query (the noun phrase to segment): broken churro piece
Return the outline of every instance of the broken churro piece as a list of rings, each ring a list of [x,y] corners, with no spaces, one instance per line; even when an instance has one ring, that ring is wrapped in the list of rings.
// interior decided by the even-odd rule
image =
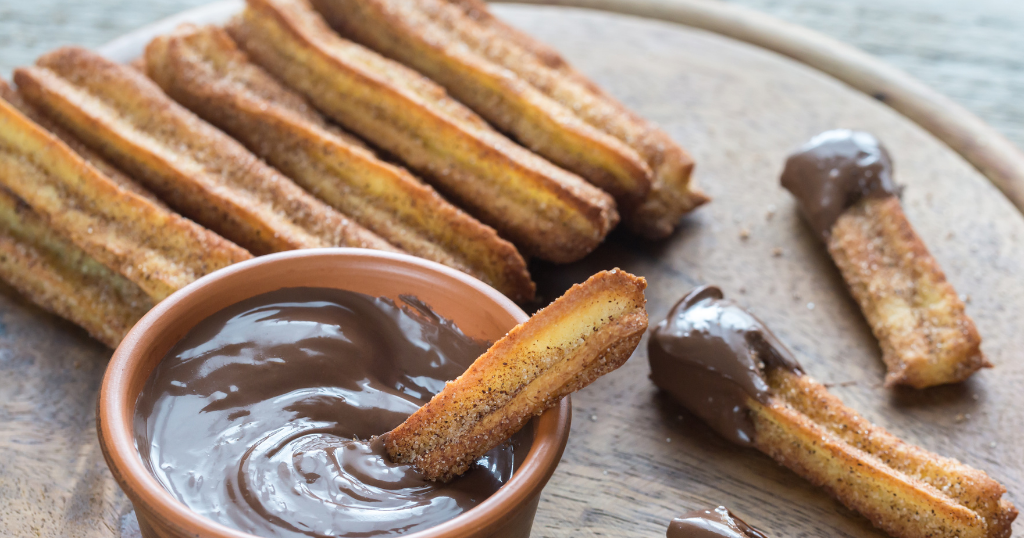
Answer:
[[[217,269],[252,257],[245,250],[192,222],[116,185],[67,146],[10,106],[6,101],[0,100],[0,183],[32,208],[54,231],[68,239],[97,261],[136,284],[156,302],[190,282]]]
[[[517,245],[523,253],[556,262],[573,262],[593,250],[619,220],[614,200],[606,193],[509,140],[427,78],[360,45],[344,39],[333,32],[305,0],[250,0],[241,16],[228,26],[232,36],[252,60],[310,100],[317,108],[349,130],[395,156],[424,177],[450,199]]]
[[[112,348],[116,347],[138,320],[153,306],[153,302],[137,285],[99,263],[69,241],[55,233],[38,214],[4,188],[0,187],[0,277],[23,295],[44,309],[71,321],[82,327],[94,338]]]
[[[576,285],[553,303],[513,329],[473,363],[467,371],[385,437],[385,446],[392,460],[399,463],[413,463],[428,479],[446,481],[466,471],[474,461],[491,449],[499,445],[524,426],[529,419],[556,405],[561,398],[588,385],[599,377],[619,367],[629,358],[647,327],[644,293],[647,281],[617,269],[599,273],[582,284]]]
[[[577,173],[615,196],[628,226],[642,235],[658,239],[671,233],[682,215],[709,200],[689,181],[694,161],[663,131],[633,113],[569,65],[556,51],[498,20],[479,0],[313,0],[313,4],[341,34],[414,68],[446,87],[449,93],[538,153]]]
[[[755,317],[724,297],[716,287],[701,287],[684,297],[655,331],[648,346],[653,382],[716,430],[734,442],[755,447],[835,497],[847,507],[864,515],[877,527],[897,538],[951,537],[1006,538],[1018,511],[1003,497],[1005,488],[985,473],[904,442],[858,415],[803,372],[789,350]]]
[[[327,206],[249,152],[242,145],[171,100],[146,76],[132,67],[117,64],[81,48],[63,48],[42,56],[34,67],[15,70],[15,81],[26,100],[140,181],[178,211],[258,254],[298,248],[345,246],[397,250],[382,239]]]
[[[231,135],[315,195],[406,252],[459,269],[491,285],[517,302],[531,301],[535,291],[524,260],[512,244],[500,238],[494,230],[460,210],[403,169],[380,160],[369,151],[338,135],[300,96],[287,89],[246,58],[223,29],[211,26],[203,27],[186,26],[154,40],[146,49],[148,73],[170,96]]]
[[[781,183],[796,196],[807,220],[818,235],[826,241],[828,250],[880,343],[887,368],[886,386],[901,384],[919,388],[962,381],[982,367],[991,367],[980,350],[981,339],[956,292],[904,215],[891,174],[891,161],[885,149],[868,133],[839,130],[822,133],[788,159]]]

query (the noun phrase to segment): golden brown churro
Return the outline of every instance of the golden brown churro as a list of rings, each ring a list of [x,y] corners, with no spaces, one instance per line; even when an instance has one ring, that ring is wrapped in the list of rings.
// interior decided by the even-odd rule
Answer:
[[[132,67],[116,64],[81,48],[62,48],[41,57],[35,67],[15,70],[15,80],[24,99],[140,181],[178,211],[259,254],[297,248],[347,246],[394,250],[387,242],[327,206],[250,153],[241,144],[205,122],[167,97],[156,84]]]
[[[952,537],[974,537],[1003,538],[1011,535],[1011,524],[1018,512],[1010,501],[1002,498],[1007,489],[981,471],[906,443],[847,408],[823,386],[809,377],[774,367],[766,372],[774,398],[767,405],[750,399],[751,416],[756,430],[753,443],[760,450],[814,484],[822,487],[849,508],[862,514],[877,526],[896,538]]]
[[[0,187],[0,277],[23,295],[44,309],[71,321],[82,327],[94,338],[112,348],[116,347],[136,322],[153,306],[153,302],[137,285],[99,263],[73,244],[50,229],[46,222],[27,205],[4,188]]]
[[[460,33],[472,33],[477,36],[485,32],[476,19],[467,16],[460,7],[445,1],[406,2],[381,0],[349,1],[313,0],[313,4],[331,26],[343,35],[413,68],[443,85],[452,96],[469,106],[494,125],[512,134],[527,147],[569,170],[577,173],[615,197],[621,208],[637,204],[647,195],[653,174],[650,167],[635,150],[619,139],[587,123],[570,108],[556,101],[508,69],[493,62],[461,37]],[[515,47],[506,40],[489,40],[489,46]],[[502,37],[496,33],[487,37]]]
[[[330,24],[344,35],[414,68],[442,84],[456,98],[465,103],[501,129],[511,133],[531,149],[577,173],[616,196],[628,227],[641,234],[656,239],[670,234],[682,215],[709,200],[689,181],[694,161],[663,131],[633,113],[568,64],[556,51],[498,20],[479,0],[312,0]]]
[[[875,525],[896,538],[957,537],[1007,538],[1018,511],[1002,497],[1006,489],[981,471],[906,443],[864,419],[828,392],[826,388],[803,373],[792,354],[760,320],[724,297],[718,288],[700,287],[683,298],[654,332],[648,345],[653,381],[719,433],[737,443],[758,448],[783,465],[830,493],[847,507],[864,515]]]
[[[647,327],[644,291],[647,281],[617,269],[598,273],[582,284],[575,285],[561,297],[512,330],[473,363],[467,371],[386,436],[385,445],[392,461],[415,464],[428,479],[446,481],[466,471],[474,461],[521,429],[529,419],[556,405],[561,398],[588,385],[599,377],[619,367],[629,358]]]
[[[530,301],[534,295],[534,287],[522,257],[512,244],[500,238],[494,230],[461,211],[405,170],[376,158],[371,152],[338,135],[300,96],[285,88],[243,54],[223,29],[211,26],[203,27],[186,26],[171,34],[157,38],[146,48],[147,72],[171,97],[233,136],[312,193],[408,253],[445,264],[477,277],[518,302]]]
[[[880,343],[888,370],[886,385],[902,384],[920,388],[965,380],[982,367],[992,367],[980,350],[981,338],[973,322],[966,314],[964,304],[905,216],[897,197],[865,199],[846,210],[833,226],[828,243],[828,250]]]
[[[919,388],[962,381],[981,368],[990,366],[980,349],[981,339],[956,292],[904,214],[891,175],[891,162],[888,154],[875,138],[866,133],[842,130],[822,133],[790,158],[782,178],[782,184],[797,197],[808,221],[823,240],[880,344],[888,370],[886,386],[901,384]]]
[[[0,98],[5,100],[27,117],[66,144],[81,157],[122,188],[133,192],[162,207],[166,208],[165,204],[157,198],[154,194],[143,187],[86,146],[82,141],[47,118],[37,110],[22,99],[20,95],[4,81],[0,78]]]
[[[319,109],[346,128],[397,157],[428,180],[453,201],[515,243],[526,254],[557,262],[575,261],[594,249],[619,219],[613,199],[579,177],[556,166],[505,138],[470,110],[449,97],[441,87],[420,74],[335,34],[305,0],[251,0],[240,17],[230,25],[228,30],[251,59],[306,97]]]
[[[177,289],[210,272],[250,257],[248,252],[192,222],[116,185],[60,141],[31,121],[4,101],[0,99],[0,183],[28,205],[55,231],[68,239],[96,260],[136,284],[155,301],[159,301]]]

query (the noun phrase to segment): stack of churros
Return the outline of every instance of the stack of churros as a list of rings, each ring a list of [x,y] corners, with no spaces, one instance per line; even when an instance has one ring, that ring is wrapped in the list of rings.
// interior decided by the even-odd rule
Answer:
[[[662,131],[634,114],[569,65],[555,50],[498,20],[480,0],[312,0],[330,24],[343,35],[418,70],[441,84],[455,97],[531,149],[614,195],[629,227],[643,236],[658,238],[670,235],[682,215],[709,200],[690,183],[693,159]]]
[[[225,27],[187,25],[154,40],[132,65],[120,65],[78,47],[63,48],[42,56],[33,66],[15,70],[17,90],[0,83],[6,129],[0,198],[4,227],[3,277],[41,305],[81,325],[112,347],[151,305],[203,274],[251,256],[299,248],[346,246],[404,252],[438,262],[477,277],[519,303],[534,301],[535,286],[527,269],[527,256],[562,264],[581,259],[599,245],[624,215],[631,228],[649,238],[668,235],[684,214],[708,200],[690,182],[692,159],[663,133],[603,93],[549,49],[491,18],[482,4],[432,3],[403,11],[396,28],[416,51],[411,58],[394,54],[395,34],[376,40],[353,31],[344,14],[380,29],[378,13],[402,7],[385,2],[311,3],[306,0],[253,0]],[[417,62],[429,30],[468,51],[437,69]],[[507,87],[493,88],[498,68],[509,74]],[[481,39],[492,39],[500,48],[481,48]]]
[[[555,262],[570,262],[580,259],[595,248],[620,219],[613,197],[506,138],[464,105],[450,97],[442,87],[421,74],[335,34],[305,0],[251,0],[243,12],[227,29],[252,60],[308,98],[311,103],[341,126],[402,160],[457,204],[513,242],[524,254]]]
[[[247,251],[167,209],[131,188],[120,186],[66,145],[4,100],[0,100],[0,182],[2,193],[4,248],[3,273],[8,282],[44,307],[81,325],[104,343],[115,344],[150,305],[205,274],[250,257]]]
[[[384,162],[357,141],[329,125],[301,96],[286,88],[249,60],[222,28],[210,27],[183,27],[172,34],[155,39],[145,51],[146,72],[173,98],[244,143],[247,147],[321,199],[406,252],[451,266],[483,280],[514,300],[521,302],[533,299],[534,287],[526,268],[526,263],[512,244],[499,237],[494,230],[460,210],[403,168]]]

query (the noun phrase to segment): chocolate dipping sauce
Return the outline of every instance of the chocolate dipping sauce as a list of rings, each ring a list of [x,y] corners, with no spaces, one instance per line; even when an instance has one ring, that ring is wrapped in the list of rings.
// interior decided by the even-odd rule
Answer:
[[[766,404],[771,392],[763,373],[766,367],[781,367],[797,372],[803,372],[793,355],[760,320],[733,302],[724,298],[720,288],[703,285],[693,290],[677,303],[666,319],[657,326],[649,342],[649,359],[654,383],[723,436],[741,445],[750,445],[754,435],[753,424],[748,415],[747,400],[751,397]]]
[[[831,229],[844,210],[866,197],[885,197],[899,195],[899,190],[892,178],[892,163],[887,151],[873,135],[865,132],[841,129],[824,132],[816,136],[789,157],[781,178],[781,184],[795,196],[807,221],[819,236],[828,240]]]
[[[765,534],[754,528],[735,516],[726,507],[720,506],[712,510],[701,510],[688,513],[673,520],[667,532],[667,538],[767,538]]]
[[[381,439],[370,439],[393,429],[461,373],[489,346],[470,338],[414,298],[404,298],[404,309],[390,300],[336,289],[294,288],[267,293],[233,305],[204,320],[174,346],[152,374],[137,402],[134,431],[140,456],[161,484],[193,511],[225,525],[264,537],[369,536],[415,532],[448,520],[482,502],[513,475],[515,455],[525,456],[529,442],[529,427],[506,444],[489,452],[465,475],[445,485],[425,481],[411,466],[394,464],[388,458]],[[526,445],[514,455],[513,445]]]

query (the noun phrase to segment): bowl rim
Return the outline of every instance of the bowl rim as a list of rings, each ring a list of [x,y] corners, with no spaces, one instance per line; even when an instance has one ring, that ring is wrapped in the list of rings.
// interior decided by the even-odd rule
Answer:
[[[124,407],[129,404],[134,411],[137,397],[129,394],[131,377],[155,339],[155,331],[150,330],[157,320],[165,316],[186,316],[183,305],[187,299],[227,279],[243,278],[275,265],[298,264],[312,258],[354,258],[370,261],[381,261],[390,267],[403,267],[455,280],[497,304],[520,323],[530,317],[516,304],[493,288],[471,276],[438,263],[404,254],[357,248],[321,248],[288,251],[258,257],[226,267],[200,278],[172,294],[159,303],[137,322],[114,352],[103,378],[97,402],[97,432],[104,457],[116,481],[132,502],[137,514],[142,510],[150,520],[183,531],[189,535],[215,538],[258,538],[253,535],[199,515],[171,495],[146,468],[136,448],[132,420],[122,421]],[[499,490],[478,505],[448,521],[405,536],[411,538],[435,538],[472,533],[495,525],[524,506],[539,493],[555,470],[567,442],[571,417],[571,402],[568,396],[557,405],[536,418],[534,441],[521,466]]]

